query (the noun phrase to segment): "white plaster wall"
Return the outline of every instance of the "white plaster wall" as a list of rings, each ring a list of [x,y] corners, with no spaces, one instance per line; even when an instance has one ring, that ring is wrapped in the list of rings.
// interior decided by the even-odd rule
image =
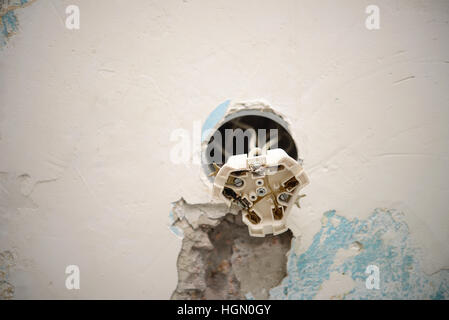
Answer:
[[[192,131],[193,121],[204,121],[210,111],[226,99],[239,100],[265,99],[290,119],[311,184],[304,190],[307,195],[290,223],[302,236],[297,250],[304,250],[320,227],[322,212],[333,209],[345,217],[366,217],[376,207],[396,208],[404,212],[413,237],[426,251],[425,268],[430,273],[449,266],[448,170],[449,66],[449,1],[374,1],[381,9],[381,30],[370,31],[365,28],[365,7],[373,1],[198,1],[104,1],[60,1],[39,0],[27,7],[16,11],[21,27],[0,52],[0,169],[1,175],[0,206],[0,250],[14,250],[16,265],[10,277],[17,298],[169,298],[177,283],[176,262],[181,242],[166,228],[171,204],[182,196],[191,204],[210,201],[207,187],[201,182],[199,165],[173,165],[169,157],[175,142],[170,142],[170,133],[178,127]],[[76,3],[81,9],[81,28],[76,32],[64,27],[65,6]],[[65,266],[76,263],[81,269],[81,291],[65,289]],[[326,290],[331,290],[332,283],[326,282]]]

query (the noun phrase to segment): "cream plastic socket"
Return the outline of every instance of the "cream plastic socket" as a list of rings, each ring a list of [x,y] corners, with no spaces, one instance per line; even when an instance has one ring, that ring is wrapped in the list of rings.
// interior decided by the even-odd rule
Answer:
[[[308,184],[309,180],[300,163],[291,157],[282,149],[268,150],[262,154],[258,148],[251,150],[250,154],[242,154],[231,156],[228,160],[219,170],[215,178],[213,186],[213,196],[223,200],[229,204],[235,203],[242,208],[242,220],[248,227],[250,236],[263,237],[268,234],[279,234],[287,231],[286,220],[292,207],[298,198],[300,190]]]

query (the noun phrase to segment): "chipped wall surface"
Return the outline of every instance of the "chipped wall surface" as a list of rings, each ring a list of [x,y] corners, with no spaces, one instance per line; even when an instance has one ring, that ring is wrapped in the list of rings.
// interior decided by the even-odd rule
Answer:
[[[14,298],[14,287],[9,281],[9,276],[10,270],[14,265],[14,254],[10,251],[4,251],[0,253],[0,299],[4,300]]]
[[[249,235],[247,226],[242,222],[240,210],[233,206],[229,208],[222,204],[192,205],[182,199],[174,203],[172,211],[173,222],[171,227],[183,230],[183,244],[177,261],[178,273],[178,284],[172,296],[173,299],[244,299],[248,298],[265,299],[269,298],[269,290],[278,284],[286,275],[287,253],[290,249],[292,235],[290,231],[284,233],[278,236],[269,236],[258,238]]]
[[[360,220],[356,218],[351,220],[338,215],[333,211],[326,212],[323,216],[321,229],[314,237],[312,243],[304,253],[299,254],[292,250],[289,256],[288,269],[288,276],[283,280],[281,285],[274,288],[270,291],[271,297],[279,299],[449,299],[449,270],[441,270],[432,274],[426,274],[422,264],[422,250],[410,239],[409,230],[402,213],[394,211],[377,209],[366,219]],[[367,289],[366,283],[367,275],[365,271],[368,265],[376,265],[380,271],[380,282],[378,290]]]
[[[190,237],[203,237],[209,251],[207,257],[214,267],[200,272],[219,270],[218,274],[236,285],[232,298],[319,299],[409,298],[448,299],[449,237],[449,174],[447,170],[449,155],[449,90],[449,1],[375,1],[380,9],[381,29],[367,31],[365,7],[372,1],[285,1],[175,1],[64,1],[40,0],[32,1],[1,1],[0,68],[0,291],[2,298],[168,298],[188,294],[180,287],[185,279],[178,269]],[[210,202],[210,188],[204,181],[199,163],[174,164],[169,157],[177,142],[171,135],[175,129],[185,129],[195,142],[195,122],[203,123],[215,107],[226,101],[266,101],[288,121],[311,182],[303,191],[308,194],[292,212],[288,222],[294,236],[274,244],[268,238],[257,244],[242,244],[243,234],[231,237],[225,258],[210,253],[223,243],[213,241],[215,234],[230,223],[238,224],[239,213]],[[273,279],[260,288],[252,286],[258,279],[245,282],[247,270],[240,269],[236,257],[240,252],[249,260],[273,245],[282,252],[282,264],[264,265],[256,273],[272,270]],[[80,7],[80,30],[70,30],[65,27],[65,8],[72,3]],[[365,287],[366,265],[377,265],[380,270],[380,289],[371,291]],[[65,267],[78,264],[81,277],[79,290],[67,290]],[[180,198],[196,209],[181,219],[175,209]],[[210,288],[227,288],[213,294],[225,298],[232,286],[222,282]],[[197,222],[200,233],[187,229]],[[199,280],[210,281],[207,275]]]
[[[36,0],[1,0],[0,3],[0,48],[6,45],[8,38],[17,32],[19,27],[17,17],[15,13],[15,10],[22,8],[30,4]]]

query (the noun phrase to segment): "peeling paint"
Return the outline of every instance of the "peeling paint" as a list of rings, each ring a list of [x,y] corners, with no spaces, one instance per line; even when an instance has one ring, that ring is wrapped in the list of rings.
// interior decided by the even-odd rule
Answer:
[[[290,256],[290,273],[298,269],[297,261],[309,248],[321,226],[322,213],[333,208],[339,209],[331,221],[336,233],[346,222],[336,214],[366,222],[375,207],[397,208],[405,213],[410,235],[427,256],[422,260],[419,253],[387,257],[397,271],[388,284],[398,297],[416,297],[416,279],[426,279],[433,284],[422,284],[423,297],[447,299],[447,271],[441,269],[449,265],[449,221],[447,217],[449,181],[448,160],[449,41],[447,43],[449,2],[382,1],[383,19],[388,28],[369,33],[363,25],[364,7],[355,3],[343,6],[338,2],[311,3],[304,9],[300,1],[230,2],[193,2],[181,7],[169,1],[144,1],[133,7],[124,1],[79,2],[88,29],[69,33],[63,23],[65,2],[39,2],[26,9],[10,8],[11,1],[0,0],[10,11],[0,22],[1,81],[0,110],[1,117],[0,170],[11,176],[0,176],[0,252],[13,249],[20,253],[20,273],[11,272],[9,283],[14,284],[17,299],[103,299],[107,298],[168,299],[178,283],[176,263],[182,242],[193,235],[181,228],[187,218],[176,223],[179,239],[166,228],[170,202],[182,196],[190,203],[208,203],[208,187],[198,178],[204,174],[200,165],[175,165],[167,159],[173,146],[168,137],[178,127],[190,131],[193,122],[205,118],[214,106],[227,99],[263,98],[274,103],[292,124],[292,131],[313,181],[289,225],[297,229],[297,257]],[[362,238],[330,249],[325,236],[314,250],[323,254],[322,258],[309,252],[315,261],[303,261],[312,271],[328,255],[332,256],[322,271],[326,276],[315,284],[305,280],[313,280],[314,272],[303,280],[290,275],[292,289],[278,298],[313,297],[348,297],[393,296],[382,279],[380,290],[364,291],[365,274],[351,271],[366,252],[374,250]],[[93,275],[77,294],[65,289],[63,266],[74,262]],[[380,240],[386,248],[398,248],[398,231],[391,227]],[[328,290],[333,279],[350,283],[343,291]],[[30,195],[32,185],[57,177],[57,181],[36,186]],[[345,276],[337,270],[347,264],[349,271]],[[244,296],[258,298],[257,293],[250,290]],[[409,296],[402,293],[407,284],[411,287]],[[195,210],[211,210],[200,204]],[[382,260],[380,251],[371,258]],[[382,278],[388,274],[380,264]]]
[[[10,268],[14,266],[14,256],[12,252],[8,250],[0,252],[0,300],[5,300],[14,298],[15,287],[9,282],[9,278]]]
[[[413,242],[403,213],[395,210],[377,209],[366,219],[348,219],[337,214],[334,209],[323,214],[321,230],[315,235],[312,243],[303,254],[290,250],[287,265],[287,275],[278,286],[273,287],[267,296],[273,299],[449,299],[449,270],[443,269],[431,275],[426,274],[420,264],[423,258],[422,250]],[[209,216],[210,208],[204,208],[200,205],[189,205],[182,199],[174,204],[174,209],[170,215],[175,219],[172,226],[188,232],[188,238],[184,239],[183,247],[178,260],[178,270],[181,278],[173,298],[198,298],[219,299],[225,298],[256,299],[264,298],[260,291],[255,293],[238,278],[240,267],[249,263],[238,264],[227,260],[216,266],[219,272],[232,270],[229,282],[238,282],[231,289],[238,292],[237,296],[218,291],[228,287],[220,287],[211,290],[211,285],[207,279],[210,256],[203,256],[198,252],[216,252],[216,244],[213,243],[214,229],[220,228],[226,210],[218,209],[222,214],[213,213]],[[380,289],[368,289],[365,283],[368,276],[365,272],[368,265],[377,265],[380,271]],[[253,271],[244,274],[252,274],[251,284],[257,283],[264,275],[264,271]],[[239,252],[237,242],[246,240],[234,239],[232,246],[234,252]],[[210,225],[204,222],[206,217],[214,216]],[[232,221],[238,221],[238,213],[234,212]],[[201,279],[200,286],[192,277],[193,273],[196,280]],[[263,258],[258,257],[259,264],[263,264]],[[196,222],[202,217],[203,223]],[[254,250],[250,255],[257,254]],[[180,223],[184,219],[184,226]]]
[[[350,299],[449,299],[449,270],[443,270],[428,276],[423,270],[420,264],[422,260],[422,250],[413,243],[403,214],[395,210],[377,209],[365,220],[354,219],[350,220],[336,214],[335,210],[327,212],[323,216],[321,230],[314,236],[312,244],[304,253],[298,254],[292,251],[289,256],[288,263],[288,276],[283,280],[281,285],[271,290],[269,295],[273,299],[308,299],[319,298],[323,290],[327,290],[326,281],[330,280],[337,273],[343,276],[349,277],[353,284],[352,288],[346,288],[346,292],[336,292],[333,298]],[[368,265],[377,265],[380,270],[380,289],[367,289],[365,283],[368,276],[365,272]],[[342,286],[333,286],[338,290]],[[328,298],[333,296],[328,294]]]
[[[0,0],[0,48],[6,45],[8,38],[18,31],[19,26],[19,22],[15,13],[15,10],[29,5],[36,0]]]

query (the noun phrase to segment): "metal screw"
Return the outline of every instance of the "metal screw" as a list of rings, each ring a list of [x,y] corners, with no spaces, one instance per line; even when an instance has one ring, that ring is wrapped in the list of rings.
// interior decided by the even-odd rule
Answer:
[[[256,191],[257,195],[260,196],[264,196],[266,193],[266,189],[264,188],[258,188]]]
[[[289,197],[286,193],[282,193],[281,195],[280,193],[279,199],[282,201],[287,202]]]
[[[234,185],[237,187],[241,187],[243,184],[243,180],[239,178],[235,178],[234,181]]]

